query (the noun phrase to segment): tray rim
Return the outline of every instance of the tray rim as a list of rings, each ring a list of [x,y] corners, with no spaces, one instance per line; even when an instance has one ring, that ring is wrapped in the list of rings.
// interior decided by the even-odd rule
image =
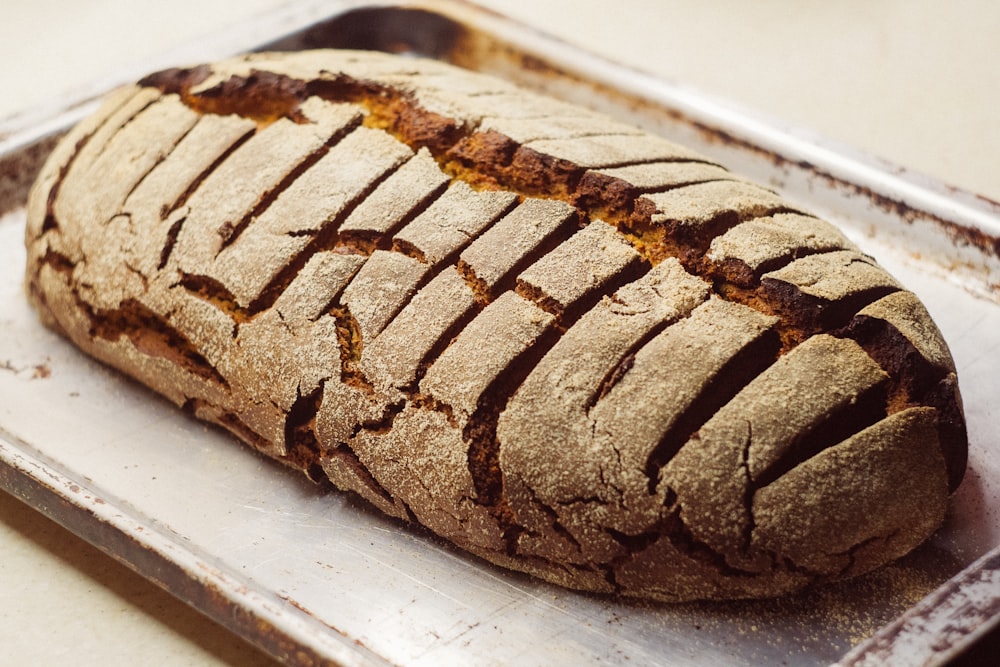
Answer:
[[[9,433],[0,425],[0,488],[81,538],[167,592],[273,656],[291,664],[334,664],[346,667],[387,667],[391,664],[336,628],[331,627],[304,613],[296,613],[256,592],[232,572],[225,572],[200,559],[185,547],[181,539],[173,539],[164,531],[153,531],[131,514],[127,505],[110,501],[107,495],[86,480],[70,474],[35,451],[34,447]]]
[[[986,246],[977,246],[987,260],[986,295],[989,299],[995,260],[1000,260],[1000,203],[794,128],[785,127],[694,91],[602,58],[463,0],[388,1],[384,0],[334,0],[330,2],[296,1],[224,31],[207,51],[203,41],[185,45],[129,68],[125,73],[91,84],[73,101],[57,100],[0,122],[0,164],[61,134],[97,106],[96,98],[115,85],[170,62],[184,62],[231,55],[295,33],[322,19],[326,21],[359,8],[424,9],[484,31],[493,30],[501,39],[516,35],[529,44],[544,43],[553,50],[566,72],[579,78],[588,67],[593,80],[607,86],[612,76],[626,68],[631,74],[622,88],[628,93],[667,102],[695,129],[720,136],[740,150],[761,153],[767,159],[783,161],[790,170],[803,170],[831,182],[834,187],[851,187],[883,208],[905,207],[912,219],[958,220],[958,227],[985,235]],[[219,571],[200,581],[218,600],[189,600],[154,575],[158,568],[178,565],[167,555],[178,547],[161,535],[144,543],[127,526],[131,517],[102,508],[99,494],[82,480],[56,473],[39,459],[24,454],[27,443],[16,444],[0,424],[0,487],[49,517],[242,636],[247,622],[270,624],[274,643],[263,647],[277,657],[291,641],[301,651],[302,620],[279,612],[272,618],[238,618],[246,588]],[[913,642],[915,622],[978,578],[1000,575],[1000,544],[848,653],[838,664],[862,664],[867,656],[902,638]],[[331,630],[349,646],[329,648],[339,664],[389,664],[334,628],[323,625],[324,633]],[[976,626],[966,628],[966,643],[953,643],[944,651],[928,645],[929,665],[950,660],[979,635],[1000,624],[1000,615],[995,614]],[[117,553],[75,526],[103,528],[118,532],[129,546]],[[949,631],[962,626],[963,618],[950,618]],[[25,119],[41,110],[43,120],[29,123]],[[867,179],[879,186],[870,188],[857,185]],[[283,34],[274,35],[274,23],[280,24]],[[83,516],[84,523],[69,520]]]

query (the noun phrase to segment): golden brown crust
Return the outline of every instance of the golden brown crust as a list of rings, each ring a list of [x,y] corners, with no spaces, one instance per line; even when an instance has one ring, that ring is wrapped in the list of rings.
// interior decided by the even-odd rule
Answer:
[[[89,353],[137,378],[201,418],[217,423],[270,456],[362,496],[390,515],[420,523],[485,559],[576,588],[665,600],[772,596],[869,570],[912,549],[936,529],[964,469],[966,442],[954,368],[946,346],[922,305],[835,229],[693,152],[585,110],[436,62],[366,53],[255,54],[210,66],[163,72],[116,93],[57,147],[29,199],[27,290],[43,319]]]

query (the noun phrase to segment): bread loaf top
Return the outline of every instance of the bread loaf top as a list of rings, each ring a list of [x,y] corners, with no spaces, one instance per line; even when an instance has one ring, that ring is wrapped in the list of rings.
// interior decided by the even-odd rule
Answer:
[[[160,392],[192,414],[220,425],[269,456],[360,495],[390,515],[422,524],[476,555],[566,586],[664,600],[774,596],[867,571],[913,549],[937,528],[965,468],[966,436],[953,361],[922,304],[832,226],[688,149],[590,111],[437,62],[365,52],[319,51],[246,56],[207,66],[164,71],[116,92],[58,145],[38,179],[29,201],[27,291],[44,320],[86,351]]]

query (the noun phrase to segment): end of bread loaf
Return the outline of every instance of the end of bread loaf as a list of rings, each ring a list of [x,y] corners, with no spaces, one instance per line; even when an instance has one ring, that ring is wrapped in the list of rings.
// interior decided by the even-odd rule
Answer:
[[[868,571],[910,551],[936,530],[966,467],[966,435],[954,364],[923,304],[829,224],[685,148],[586,110],[437,62],[362,52],[319,51],[290,54],[254,54],[212,65],[161,72],[117,92],[58,144],[28,201],[26,292],[45,321],[89,353],[146,384],[197,417],[216,423],[269,456],[361,496],[389,515],[418,523],[491,562],[570,587],[667,601],[775,596]]]

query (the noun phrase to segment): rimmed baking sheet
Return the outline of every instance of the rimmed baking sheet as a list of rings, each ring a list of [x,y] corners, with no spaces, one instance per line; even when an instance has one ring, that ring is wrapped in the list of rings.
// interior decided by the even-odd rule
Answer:
[[[486,565],[433,537],[380,515],[346,495],[318,487],[243,447],[224,434],[193,421],[151,393],[87,358],[40,325],[22,296],[24,210],[15,204],[0,224],[0,485],[266,650],[292,663],[439,665],[489,664],[562,665],[609,663],[699,665],[828,664],[861,644],[851,659],[867,656],[864,641],[898,619],[930,619],[895,632],[912,638],[903,657],[944,660],[962,645],[963,634],[944,635],[956,602],[978,610],[997,588],[988,557],[975,580],[961,580],[962,571],[999,545],[1000,441],[993,428],[1000,389],[1000,306],[996,300],[998,207],[733,111],[695,93],[611,64],[464,3],[434,1],[417,8],[386,3],[292,4],[269,27],[261,21],[195,50],[199,57],[261,46],[284,49],[323,46],[381,48],[442,57],[594,106],[682,141],[775,188],[835,222],[926,303],[956,358],[970,430],[970,468],[943,531],[917,552],[865,578],[786,600],[729,604],[650,605],[570,592]],[[87,109],[84,103],[8,136],[2,164],[27,174],[65,121]],[[973,634],[993,622],[986,614],[957,618]],[[23,197],[23,186],[11,187],[12,198]]]

